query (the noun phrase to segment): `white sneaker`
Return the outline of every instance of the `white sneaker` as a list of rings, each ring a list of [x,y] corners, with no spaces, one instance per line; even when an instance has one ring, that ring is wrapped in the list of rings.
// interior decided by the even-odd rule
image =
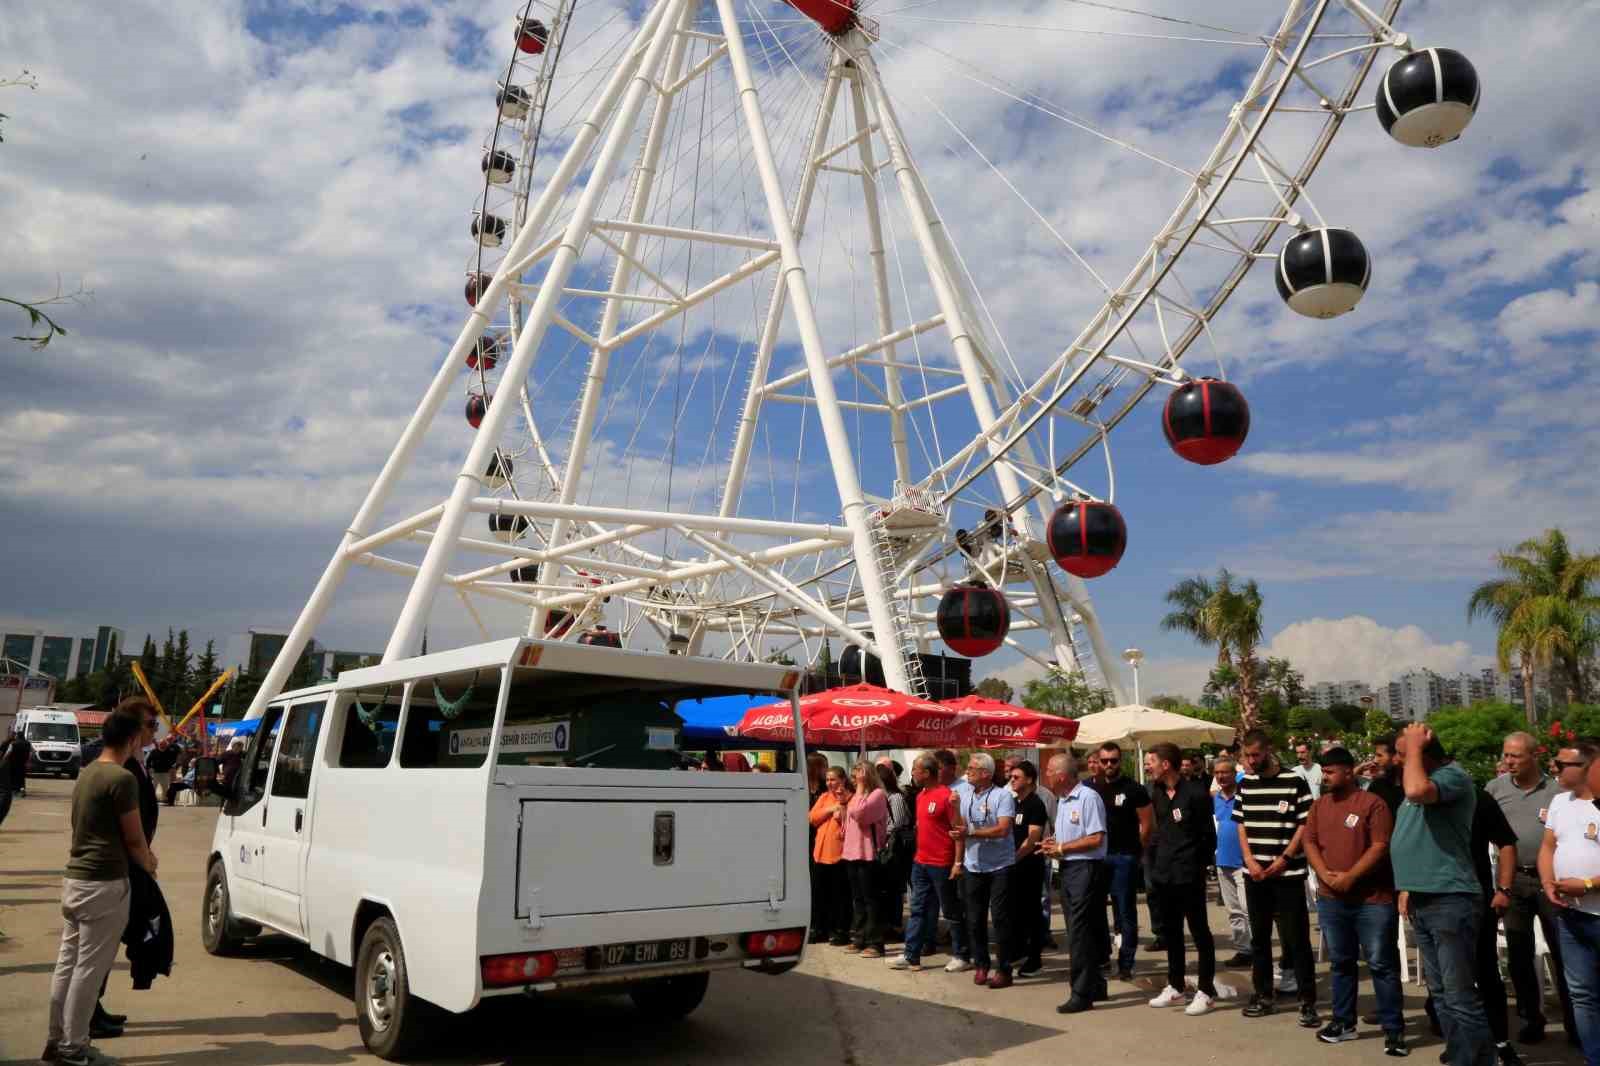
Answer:
[[[971,969],[972,965],[970,961],[958,958],[952,958],[944,968],[945,972],[950,973],[957,973],[964,972]]]
[[[888,960],[887,963],[888,968],[898,970],[905,970],[910,968],[910,961],[903,955]]]
[[[1187,1015],[1192,1016],[1203,1015],[1211,1010],[1214,1004],[1213,998],[1202,991],[1197,991],[1183,1012]]]
[[[1158,996],[1149,1000],[1149,1006],[1160,1008],[1172,1006],[1184,1003],[1187,998],[1183,992],[1169,985]]]

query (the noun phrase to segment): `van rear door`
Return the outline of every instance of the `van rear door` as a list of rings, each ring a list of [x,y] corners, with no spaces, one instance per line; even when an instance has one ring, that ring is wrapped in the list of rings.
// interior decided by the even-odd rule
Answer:
[[[788,831],[785,798],[775,790],[736,788],[697,791],[693,796],[677,789],[632,789],[628,797],[573,798],[571,789],[539,791],[520,800],[517,872],[517,918],[542,917],[759,903],[783,899],[786,893],[784,856]]]

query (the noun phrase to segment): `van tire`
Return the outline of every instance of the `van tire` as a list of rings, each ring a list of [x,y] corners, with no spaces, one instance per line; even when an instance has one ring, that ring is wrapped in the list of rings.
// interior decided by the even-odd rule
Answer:
[[[207,953],[217,957],[236,954],[243,940],[239,923],[234,920],[231,913],[231,901],[224,862],[217,860],[209,868],[202,903],[202,943]]]
[[[629,986],[628,992],[636,1007],[653,1021],[667,1022],[682,1019],[699,1006],[708,991],[710,973],[699,972],[649,980]]]
[[[354,970],[354,997],[359,1032],[367,1049],[386,1061],[402,1059],[416,1051],[435,1012],[431,1006],[411,993],[405,956],[398,930],[392,918],[385,916],[374,921],[363,935]]]

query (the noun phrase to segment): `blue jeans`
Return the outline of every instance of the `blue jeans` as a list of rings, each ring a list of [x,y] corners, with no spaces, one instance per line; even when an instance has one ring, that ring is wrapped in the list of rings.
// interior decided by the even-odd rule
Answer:
[[[923,954],[935,954],[937,947],[938,914],[943,909],[950,926],[952,958],[970,959],[965,927],[964,910],[950,883],[950,867],[915,863],[911,871],[911,899],[910,914],[906,928],[904,954],[909,963],[919,963]]]
[[[1492,1066],[1496,1061],[1495,1048],[1475,982],[1476,936],[1482,910],[1480,897],[1474,893],[1410,893],[1409,910],[1429,991],[1436,1005],[1446,1042],[1444,1062],[1451,1066]]]
[[[1136,889],[1137,876],[1140,870],[1140,858],[1134,855],[1108,854],[1104,860],[1110,872],[1110,896],[1116,929],[1121,934],[1122,940],[1117,961],[1118,971],[1131,970],[1134,965],[1138,943],[1138,919]]]
[[[1568,908],[1558,908],[1556,914],[1563,964],[1569,988],[1576,1030],[1584,1055],[1586,1066],[1600,1066],[1600,916]]]
[[[1330,960],[1333,1020],[1348,1027],[1354,1027],[1357,1019],[1358,953],[1367,958],[1382,1027],[1387,1032],[1403,1032],[1402,991],[1398,974],[1398,913],[1394,904],[1350,902],[1319,896],[1317,900],[1319,924],[1326,943]]]

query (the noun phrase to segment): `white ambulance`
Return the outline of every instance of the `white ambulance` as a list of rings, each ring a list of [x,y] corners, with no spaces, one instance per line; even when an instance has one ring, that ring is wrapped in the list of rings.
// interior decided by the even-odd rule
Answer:
[[[684,702],[742,694],[787,701],[798,719],[794,669],[512,638],[347,672],[331,685],[284,694],[268,704],[225,796],[211,850],[202,917],[206,950],[225,955],[265,928],[303,940],[312,951],[353,968],[356,1017],[367,1048],[388,1059],[413,1051],[433,1010],[467,1011],[483,998],[602,986],[625,987],[640,1010],[657,1019],[679,1018],[699,1005],[714,970],[741,968],[779,974],[800,962],[809,914],[807,794],[803,773],[706,773],[677,770]]]
[[[77,779],[82,763],[81,737],[76,715],[70,711],[47,707],[36,707],[23,710],[17,714],[14,724],[15,732],[26,737],[32,748],[32,755],[27,772],[34,775],[48,774]]]

